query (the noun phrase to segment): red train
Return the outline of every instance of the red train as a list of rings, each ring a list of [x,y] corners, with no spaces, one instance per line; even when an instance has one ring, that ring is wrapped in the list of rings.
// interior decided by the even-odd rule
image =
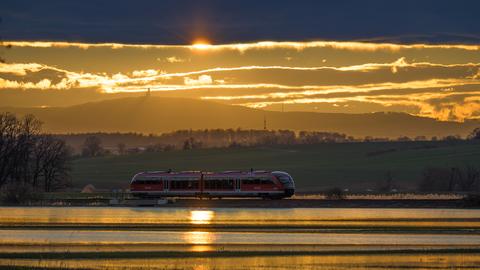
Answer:
[[[291,197],[294,193],[295,188],[293,179],[288,173],[280,171],[251,171],[247,172],[235,171],[228,171],[216,173],[210,172],[188,171],[181,172],[161,171],[156,171],[152,172],[142,172],[135,175],[131,181],[130,188],[132,195],[143,198],[166,197],[240,197],[258,197],[276,199]]]

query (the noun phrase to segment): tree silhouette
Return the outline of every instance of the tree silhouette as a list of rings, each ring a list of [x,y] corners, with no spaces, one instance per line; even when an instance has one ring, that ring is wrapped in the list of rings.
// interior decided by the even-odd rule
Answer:
[[[105,152],[102,146],[102,142],[101,139],[95,136],[90,136],[85,139],[85,140],[82,151],[82,156],[89,157],[93,157],[102,156]]]

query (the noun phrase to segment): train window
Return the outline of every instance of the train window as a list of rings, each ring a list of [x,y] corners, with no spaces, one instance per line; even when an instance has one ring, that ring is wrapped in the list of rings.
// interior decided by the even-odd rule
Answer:
[[[252,184],[252,180],[248,179],[244,179],[242,180],[241,181],[242,185],[251,185]]]
[[[285,184],[290,182],[290,177],[287,175],[277,175],[277,177],[281,183]]]
[[[178,181],[171,181],[170,184],[170,188],[173,189],[188,189],[186,190],[193,189],[198,189],[199,183],[197,180],[182,181],[176,180]]]
[[[148,185],[159,184],[160,182],[159,180],[153,179],[143,180],[143,179],[141,180],[135,180],[134,179],[133,184],[138,184],[142,185],[144,184]]]
[[[261,179],[261,184],[264,185],[270,185],[274,184],[272,180],[268,179],[263,179],[262,181]]]
[[[282,184],[287,184],[292,182],[292,177],[290,175],[283,173],[276,173],[274,174],[275,176]]]
[[[224,189],[222,190],[229,189],[233,189],[234,185],[234,180],[224,179],[220,180],[205,180],[205,181],[204,185],[205,189]]]
[[[245,185],[260,185],[262,184],[264,180],[258,179],[244,179],[243,181],[242,179],[242,184]]]

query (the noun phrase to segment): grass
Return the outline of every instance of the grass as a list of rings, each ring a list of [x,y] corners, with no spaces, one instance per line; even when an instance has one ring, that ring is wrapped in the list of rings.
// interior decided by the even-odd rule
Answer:
[[[387,172],[390,171],[394,182],[401,190],[415,189],[422,176],[423,169],[429,166],[450,167],[469,164],[476,165],[480,156],[480,143],[471,141],[445,142],[387,142],[301,145],[220,149],[203,149],[154,153],[145,153],[121,156],[110,156],[94,158],[82,158],[74,160],[72,173],[74,186],[80,188],[87,184],[92,184],[96,187],[108,189],[119,188],[127,188],[131,177],[136,173],[141,171],[170,169],[177,170],[195,170],[210,171],[259,169],[287,171],[294,177],[298,191],[306,192],[323,190],[333,187],[347,188],[353,191],[364,191],[368,189],[375,189],[379,183],[385,180]]]

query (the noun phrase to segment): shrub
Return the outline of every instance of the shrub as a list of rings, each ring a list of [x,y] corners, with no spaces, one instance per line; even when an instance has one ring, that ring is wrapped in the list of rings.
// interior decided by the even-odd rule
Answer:
[[[10,204],[25,204],[34,199],[35,199],[35,193],[30,185],[23,184],[19,184],[11,183],[13,184],[8,184],[3,187],[0,195],[0,199],[3,203]]]
[[[345,198],[345,195],[341,188],[335,187],[334,188],[327,190],[325,193],[326,198],[332,200],[341,200]]]

